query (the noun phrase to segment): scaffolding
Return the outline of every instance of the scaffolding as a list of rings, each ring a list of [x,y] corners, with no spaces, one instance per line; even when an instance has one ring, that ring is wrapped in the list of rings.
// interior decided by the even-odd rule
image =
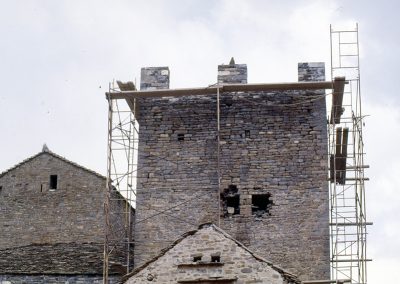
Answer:
[[[133,111],[135,107],[136,100],[123,100],[113,99],[107,95],[108,105],[108,120],[107,191],[104,206],[106,219],[104,255],[103,279],[103,283],[108,284],[113,274],[128,274],[133,268],[133,255],[134,241],[133,237],[134,215],[136,196],[137,149],[138,137],[138,125]],[[132,91],[136,90],[133,82],[123,83],[118,81],[110,84],[108,93],[124,91]]]
[[[364,176],[364,169],[369,168],[364,163],[364,145],[362,132],[365,118],[362,112],[361,103],[359,51],[358,24],[353,30],[336,30],[330,27],[331,65],[331,78],[341,77],[345,82],[342,92],[334,92],[332,96],[331,110],[328,120],[329,161],[330,199],[330,234],[331,256],[331,276],[332,280],[349,279],[352,283],[363,284],[367,283],[367,264],[368,260],[366,254],[367,226],[373,223],[367,222],[365,200],[365,181],[369,180]]]
[[[330,27],[331,59],[331,81],[323,82],[301,82],[291,83],[214,85],[204,88],[136,91],[135,85],[131,82],[125,83],[111,83],[107,96],[109,108],[108,125],[108,147],[107,192],[105,204],[106,223],[103,284],[109,284],[110,276],[117,270],[125,275],[133,270],[133,249],[134,245],[133,232],[134,222],[133,218],[136,196],[137,155],[139,127],[135,117],[139,115],[136,99],[148,97],[174,97],[213,94],[217,94],[217,118],[219,122],[219,95],[224,92],[240,92],[276,90],[310,90],[333,89],[331,105],[327,107],[332,111],[328,115],[328,131],[330,215],[331,279],[339,283],[348,282],[360,284],[367,283],[366,262],[367,264],[366,248],[367,226],[373,223],[367,222],[365,207],[365,190],[364,183],[367,179],[364,175],[364,169],[369,167],[364,162],[364,148],[362,132],[364,119],[361,109],[361,101],[358,32],[358,26],[353,30],[335,30]],[[220,174],[218,165],[218,180],[220,184]]]

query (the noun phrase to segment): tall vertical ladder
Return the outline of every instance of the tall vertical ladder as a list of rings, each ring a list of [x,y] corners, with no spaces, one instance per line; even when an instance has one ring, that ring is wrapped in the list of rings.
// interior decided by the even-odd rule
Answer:
[[[364,182],[368,180],[364,175],[364,169],[369,167],[364,164],[364,143],[362,133],[364,124],[361,104],[358,23],[355,28],[350,30],[336,30],[330,27],[331,60],[331,78],[344,77],[346,82],[342,97],[332,94],[331,112],[328,121],[328,132],[330,167],[329,179],[330,189],[330,234],[331,256],[331,280],[349,280],[353,283],[362,284],[367,283],[367,258],[366,254],[367,236],[367,226],[372,224],[366,220],[365,193],[365,187]]]

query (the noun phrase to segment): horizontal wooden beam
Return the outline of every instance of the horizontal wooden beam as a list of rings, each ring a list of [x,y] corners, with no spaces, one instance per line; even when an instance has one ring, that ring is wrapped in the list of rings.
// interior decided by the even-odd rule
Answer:
[[[218,89],[220,93],[227,92],[257,92],[262,91],[285,90],[312,90],[333,89],[333,82],[329,81],[318,81],[316,82],[303,82],[281,83],[248,84],[215,85],[203,88],[166,89],[149,90],[139,91],[120,91],[106,92],[106,97],[110,99],[128,99],[137,98],[160,97],[174,97],[198,95],[216,94]]]

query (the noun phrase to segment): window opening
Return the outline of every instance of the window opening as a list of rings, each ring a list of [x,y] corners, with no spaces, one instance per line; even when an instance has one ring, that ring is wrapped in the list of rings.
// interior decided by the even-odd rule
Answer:
[[[216,263],[222,262],[220,260],[220,255],[211,255],[211,262]]]
[[[50,189],[57,189],[58,177],[57,175],[50,175]]]
[[[184,137],[185,139],[184,134],[177,134],[177,140],[180,141],[184,141]]]
[[[197,256],[193,256],[193,262],[200,262],[202,259],[202,255],[195,255]]]
[[[272,197],[270,193],[265,193],[267,194],[256,194],[252,195],[252,214],[254,215],[261,216],[265,214],[271,215],[270,210],[271,206],[272,208],[273,202],[271,198]]]
[[[238,189],[236,185],[229,185],[221,194],[221,200],[223,204],[224,214],[224,216],[241,214],[240,213],[240,195],[238,191]]]
[[[250,138],[250,130],[245,130],[245,138]]]

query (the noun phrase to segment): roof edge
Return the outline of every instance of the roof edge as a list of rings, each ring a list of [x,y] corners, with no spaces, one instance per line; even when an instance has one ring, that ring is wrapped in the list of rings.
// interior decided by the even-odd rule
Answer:
[[[210,227],[214,229],[217,232],[223,235],[227,238],[233,241],[240,247],[244,249],[248,252],[255,258],[260,261],[265,263],[273,269],[280,273],[282,277],[286,280],[288,280],[292,283],[300,284],[302,282],[295,275],[273,264],[269,261],[256,254],[226,232],[214,224],[210,222],[206,222],[199,225],[198,229],[187,232],[183,234],[176,240],[172,244],[165,248],[156,256],[135,269],[130,273],[123,276],[120,283],[124,283],[131,277],[135,275],[143,269],[163,256],[170,250],[173,248],[187,237],[196,234],[199,230]]]
[[[40,152],[23,160],[10,168],[0,173],[0,178],[4,176],[8,173],[27,163],[32,160],[44,154],[48,154],[69,164],[85,171],[103,179],[106,179],[106,177],[102,175],[101,174],[89,169],[63,157],[47,149]]]

